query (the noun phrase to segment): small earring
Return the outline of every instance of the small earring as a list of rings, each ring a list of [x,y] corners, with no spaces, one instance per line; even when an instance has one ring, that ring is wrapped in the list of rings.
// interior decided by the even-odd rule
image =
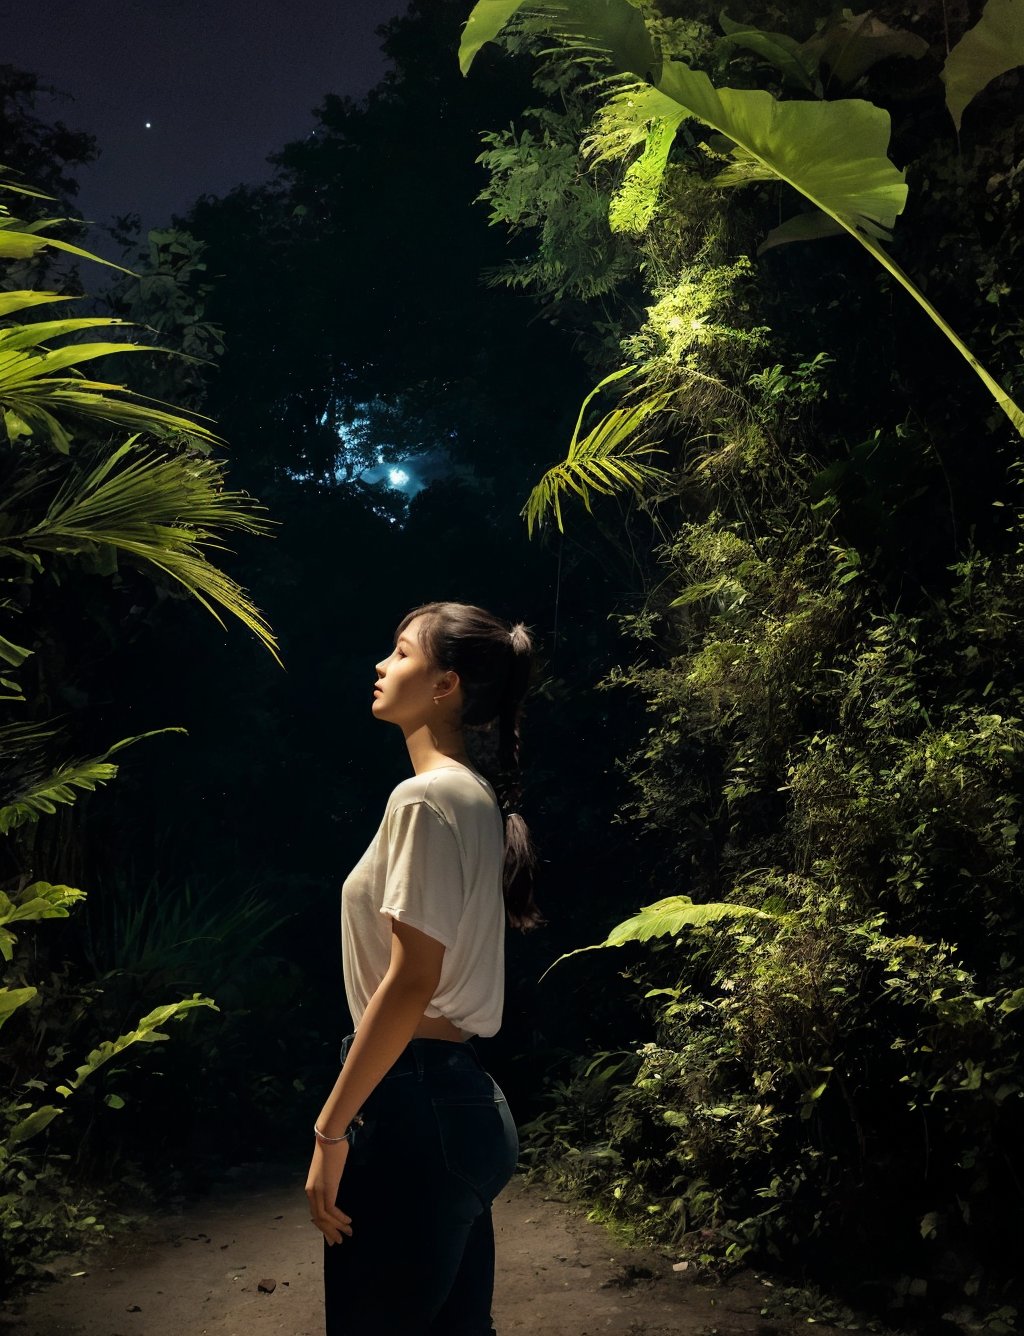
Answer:
[[[439,704],[442,698],[442,697],[438,696],[433,697],[433,701],[435,705]]]

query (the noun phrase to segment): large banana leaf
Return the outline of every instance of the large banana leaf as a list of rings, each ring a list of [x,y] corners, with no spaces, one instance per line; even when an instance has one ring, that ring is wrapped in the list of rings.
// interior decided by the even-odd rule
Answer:
[[[752,180],[782,179],[795,188],[868,250],[918,303],[974,370],[1020,435],[1024,436],[1024,413],[879,243],[903,207],[907,191],[902,175],[888,159],[889,119],[886,112],[860,100],[779,103],[766,92],[714,88],[707,76],[677,62],[665,62],[658,91],[677,105],[669,114],[676,115],[679,107],[733,140],[732,162],[718,178],[721,185],[733,185]]]
[[[1024,0],[988,0],[978,23],[965,34],[949,53],[941,77],[946,86],[946,103],[957,130],[960,130],[963,112],[972,99],[996,77],[1024,63]]]
[[[617,93],[604,117],[606,125],[618,120],[619,142],[630,142],[629,131],[661,119],[676,127],[689,117],[696,118],[732,141],[731,163],[718,179],[723,186],[754,180],[784,180],[817,207],[836,226],[851,234],[906,289],[974,370],[1020,435],[1024,436],[1024,413],[879,243],[904,207],[907,192],[903,174],[887,158],[890,124],[887,112],[857,98],[835,102],[779,102],[764,90],[716,89],[706,74],[667,60],[657,73],[654,83]],[[588,14],[600,12],[602,25],[616,7],[623,22],[634,7],[626,0],[601,0],[600,5],[576,0],[564,7],[572,12],[574,34],[579,36]],[[524,5],[509,12],[528,11],[556,35],[567,27],[562,6]],[[804,239],[810,234],[805,216],[774,231],[769,241]],[[636,72],[636,62],[612,59],[620,72]],[[1019,6],[1024,0],[989,0],[993,3]],[[644,166],[648,173],[661,154],[652,154]],[[817,235],[830,229],[814,228]]]
[[[869,102],[853,99],[834,102],[779,101],[763,90],[715,89],[707,75],[678,62],[665,62],[658,87],[640,86],[615,94],[605,114],[606,123],[627,125],[664,120],[676,126],[692,116],[732,140],[731,163],[717,178],[723,187],[755,180],[783,180],[850,231],[862,231],[877,237],[887,237],[907,199],[905,176],[887,157],[890,128],[889,115]]]

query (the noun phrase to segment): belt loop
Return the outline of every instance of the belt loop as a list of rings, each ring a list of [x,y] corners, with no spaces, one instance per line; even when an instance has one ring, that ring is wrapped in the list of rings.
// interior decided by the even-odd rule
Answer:
[[[424,1067],[423,1054],[421,1048],[414,1041],[410,1041],[410,1047],[412,1051],[416,1067],[418,1081],[422,1082],[424,1077]]]

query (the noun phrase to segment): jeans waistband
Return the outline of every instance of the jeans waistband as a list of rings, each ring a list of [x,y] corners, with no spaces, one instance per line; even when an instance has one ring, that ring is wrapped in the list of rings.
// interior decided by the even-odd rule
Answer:
[[[404,1074],[414,1074],[421,1079],[426,1072],[446,1070],[482,1070],[478,1055],[472,1047],[470,1041],[459,1042],[441,1039],[413,1038],[401,1053],[384,1078]],[[342,1040],[339,1057],[342,1066],[356,1035],[350,1034]]]

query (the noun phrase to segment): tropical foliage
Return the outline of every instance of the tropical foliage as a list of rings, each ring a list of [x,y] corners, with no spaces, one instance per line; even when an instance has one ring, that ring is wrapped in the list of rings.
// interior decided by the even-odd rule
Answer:
[[[648,730],[620,762],[633,792],[621,814],[646,834],[636,849],[654,903],[610,931],[601,951],[561,963],[545,986],[608,955],[632,979],[635,1020],[648,1042],[617,1053],[603,1037],[552,1084],[552,1108],[533,1124],[532,1153],[548,1172],[674,1251],[707,1264],[756,1256],[814,1267],[873,1302],[987,1316],[996,1331],[1013,1325],[1011,1221],[1019,1211],[1024,1067],[1019,803],[1022,750],[1020,465],[1021,310],[1008,276],[1021,257],[1014,82],[1023,14],[996,0],[961,17],[947,44],[941,15],[881,5],[860,15],[809,2],[788,9],[783,33],[758,10],[560,0],[552,4],[480,3],[465,26],[463,68],[493,39],[536,59],[535,102],[518,127],[486,136],[484,198],[494,219],[532,242],[505,281],[530,279],[543,313],[576,329],[594,376],[622,396],[588,431],[584,413],[567,457],[537,484],[524,510],[531,529],[580,530],[562,501],[575,490],[617,546],[634,553],[634,592],[618,620],[634,658],[605,676],[602,687],[645,702]],[[620,276],[599,294],[585,283],[615,253]],[[589,258],[564,245],[576,219],[594,243]],[[608,441],[596,487],[583,441]],[[627,471],[657,443],[659,476]],[[882,268],[918,303],[889,301]],[[605,207],[603,232],[571,171]],[[962,357],[987,387],[987,403],[970,387]],[[575,266],[575,288],[544,281]]]
[[[0,894],[0,950],[5,964],[0,1006],[5,1058],[13,1073],[9,1095],[0,1107],[0,1272],[9,1277],[22,1271],[48,1242],[103,1225],[79,1208],[76,1184],[39,1155],[38,1140],[50,1125],[73,1110],[82,1084],[132,1046],[167,1040],[166,1023],[215,1004],[199,992],[154,1007],[117,1037],[93,1042],[76,1066],[70,1052],[91,1032],[84,1021],[96,997],[81,993],[74,1017],[65,1014],[66,994],[53,975],[48,983],[37,974],[47,952],[36,943],[34,924],[66,918],[85,892],[33,877],[31,867],[61,850],[36,838],[36,826],[117,776],[116,754],[151,733],[121,740],[93,757],[56,760],[58,749],[68,748],[67,725],[53,716],[50,700],[61,685],[48,679],[56,630],[46,613],[62,581],[73,589],[76,571],[114,579],[127,563],[159,580],[169,578],[213,614],[229,613],[247,625],[273,654],[276,645],[267,624],[240,587],[207,558],[228,531],[262,534],[268,527],[249,496],[225,490],[223,465],[208,455],[217,440],[205,426],[131,394],[121,384],[86,378],[82,364],[138,350],[139,344],[82,342],[81,334],[124,324],[116,318],[93,317],[23,322],[26,311],[66,300],[58,292],[21,290],[0,294],[0,396],[6,432],[0,554],[6,586],[0,656],[7,666],[2,681],[8,718],[0,727],[0,833],[5,839],[6,878]],[[46,221],[24,224],[3,210],[0,255],[23,260],[49,247],[90,259],[88,253],[50,234]],[[124,444],[108,439],[114,426],[134,431]],[[68,1043],[40,1045],[49,1028]],[[33,198],[34,191],[7,181],[8,191]],[[115,1110],[124,1102],[111,1088],[104,1099]]]

